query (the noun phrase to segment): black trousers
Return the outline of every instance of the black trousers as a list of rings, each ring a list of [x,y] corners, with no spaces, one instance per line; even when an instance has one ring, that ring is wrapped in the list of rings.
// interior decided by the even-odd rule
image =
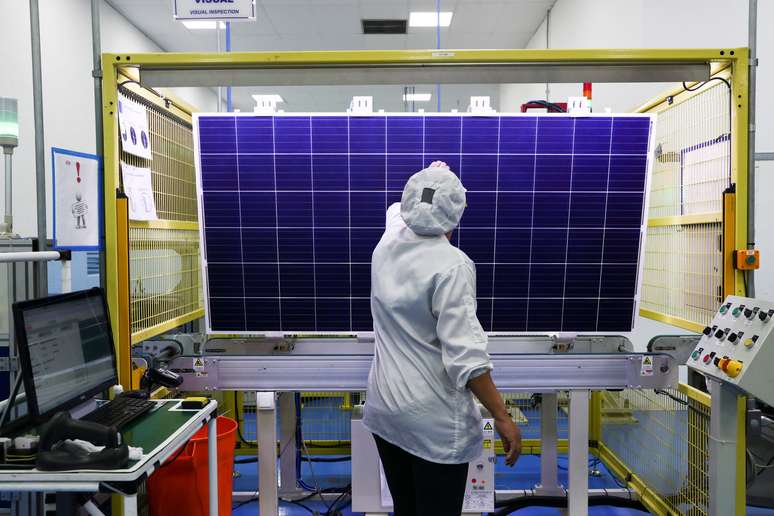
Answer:
[[[388,485],[393,499],[395,516],[459,516],[461,513],[469,464],[442,464],[431,462],[415,456],[373,434],[375,440]]]

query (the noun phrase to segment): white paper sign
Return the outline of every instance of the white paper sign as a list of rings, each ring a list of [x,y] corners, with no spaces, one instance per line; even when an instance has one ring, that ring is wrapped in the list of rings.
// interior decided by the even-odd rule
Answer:
[[[156,210],[151,177],[151,170],[147,168],[137,167],[121,162],[121,166],[124,191],[128,197],[129,215],[129,220],[157,220],[158,218]]]
[[[101,209],[101,195],[100,162],[96,155],[80,153],[52,147],[52,169],[54,233],[55,248],[74,250],[99,250],[99,240]]]
[[[173,0],[173,15],[176,20],[193,20],[197,19],[216,20],[256,20],[254,0]]]
[[[120,96],[118,103],[120,136],[123,150],[129,153],[142,158],[152,160],[152,152],[148,124],[147,111],[145,107]]]

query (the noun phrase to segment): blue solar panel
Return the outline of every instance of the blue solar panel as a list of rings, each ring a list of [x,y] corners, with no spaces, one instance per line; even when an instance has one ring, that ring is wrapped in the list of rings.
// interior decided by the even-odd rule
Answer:
[[[505,115],[274,115],[197,115],[195,125],[208,332],[370,332],[370,255],[382,235],[386,208],[398,200],[408,177],[436,160],[446,161],[468,189],[466,210],[452,241],[477,263],[478,318],[488,332],[598,331],[623,332],[632,330],[637,310],[652,119],[643,115],[610,115],[589,117]]]

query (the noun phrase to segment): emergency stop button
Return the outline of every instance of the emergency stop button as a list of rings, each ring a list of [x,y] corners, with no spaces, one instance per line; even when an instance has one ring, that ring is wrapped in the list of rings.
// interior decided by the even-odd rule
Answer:
[[[731,360],[727,365],[725,372],[732,378],[736,378],[741,372],[744,365],[740,362],[735,360]]]

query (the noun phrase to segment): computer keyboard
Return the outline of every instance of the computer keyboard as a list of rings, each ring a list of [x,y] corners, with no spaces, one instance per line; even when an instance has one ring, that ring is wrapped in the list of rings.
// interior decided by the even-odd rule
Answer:
[[[119,397],[101,406],[81,419],[85,421],[94,422],[107,426],[113,426],[120,430],[136,419],[149,411],[155,407],[156,403],[152,401],[142,399],[127,397]]]

